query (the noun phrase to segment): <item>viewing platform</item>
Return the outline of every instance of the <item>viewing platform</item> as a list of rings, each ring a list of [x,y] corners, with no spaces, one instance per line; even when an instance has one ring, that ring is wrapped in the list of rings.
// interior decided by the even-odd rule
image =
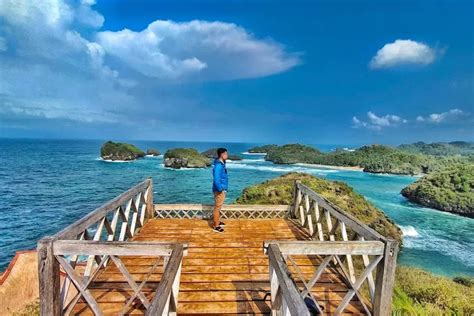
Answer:
[[[386,315],[390,313],[392,291],[398,245],[396,241],[385,238],[326,200],[299,182],[295,183],[293,205],[224,205],[221,214],[226,225],[224,234],[212,232],[208,219],[212,212],[212,205],[190,204],[153,204],[153,186],[151,178],[146,180],[100,207],[52,237],[44,237],[38,244],[41,315],[120,315],[124,314],[175,315],[232,314],[324,315],[347,314]]]

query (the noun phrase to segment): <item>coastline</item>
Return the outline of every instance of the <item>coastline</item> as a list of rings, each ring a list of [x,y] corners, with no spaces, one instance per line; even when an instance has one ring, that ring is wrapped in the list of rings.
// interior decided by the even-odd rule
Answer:
[[[296,163],[295,165],[307,167],[322,168],[332,169],[341,170],[346,170],[363,172],[363,168],[358,166],[342,166],[324,165],[320,164],[302,163]]]

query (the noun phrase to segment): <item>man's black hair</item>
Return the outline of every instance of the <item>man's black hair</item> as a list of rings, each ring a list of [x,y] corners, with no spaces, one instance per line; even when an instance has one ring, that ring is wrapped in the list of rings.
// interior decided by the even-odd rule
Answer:
[[[226,151],[227,153],[227,149],[225,148],[218,148],[217,151],[217,157],[220,158],[221,154],[225,153]]]

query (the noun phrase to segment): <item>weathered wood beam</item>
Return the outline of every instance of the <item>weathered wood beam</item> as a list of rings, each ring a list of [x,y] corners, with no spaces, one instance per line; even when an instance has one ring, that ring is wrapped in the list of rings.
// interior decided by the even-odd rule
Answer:
[[[276,244],[269,244],[268,249],[269,266],[270,266],[275,270],[273,270],[277,277],[278,283],[281,288],[282,296],[283,296],[282,303],[284,309],[288,309],[291,315],[299,315],[303,316],[305,315],[309,316],[310,314],[303,299],[300,295],[299,292],[290,276],[291,275],[280,251]]]
[[[38,262],[39,288],[39,294],[40,300],[39,304],[40,308],[40,314],[43,316],[57,316],[62,314],[62,305],[60,293],[61,288],[60,285],[60,270],[59,263],[56,259],[53,252],[53,237],[45,237],[39,241],[37,246]]]
[[[276,244],[284,255],[380,255],[384,253],[384,243],[377,241],[301,241],[288,241],[270,240],[264,242],[264,246],[267,250],[271,244]]]
[[[97,255],[101,256],[104,255],[127,256],[169,256],[171,253],[175,244],[167,242],[134,242],[106,241],[90,241],[68,240],[56,240],[53,245],[53,249],[54,255],[61,255],[65,256],[70,255]],[[187,243],[183,246],[187,249]]]
[[[375,285],[374,312],[375,315],[390,315],[391,309],[392,295],[395,277],[395,272],[398,249],[398,241],[389,239],[386,243],[383,260],[377,267]]]

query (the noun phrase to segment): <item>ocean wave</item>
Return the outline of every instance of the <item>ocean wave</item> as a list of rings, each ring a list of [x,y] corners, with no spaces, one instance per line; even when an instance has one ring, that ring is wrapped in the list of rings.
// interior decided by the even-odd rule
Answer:
[[[145,155],[145,157],[150,158],[163,158],[163,155],[153,156],[155,155]]]
[[[472,244],[446,239],[442,234],[446,232],[433,231],[428,229],[424,230],[420,229],[419,234],[415,237],[405,236],[404,241],[404,248],[409,248],[418,250],[429,251],[444,254],[449,254],[454,259],[465,265],[474,267],[474,253],[472,250]]]
[[[279,165],[269,164],[267,165],[247,163],[238,162],[234,162],[227,165],[227,168],[232,169],[247,169],[264,171],[277,172],[304,172],[314,174],[324,174],[338,172],[338,170],[325,169],[309,168],[301,166],[289,165]]]
[[[403,236],[408,237],[418,237],[419,235],[419,234],[416,229],[412,226],[403,226],[399,225],[399,226],[402,231]]]
[[[94,160],[97,160],[110,163],[129,163],[135,161],[133,160],[110,160],[104,159],[101,157],[99,157]]]
[[[247,155],[251,155],[264,156],[267,154],[265,153],[254,153],[246,152],[242,152],[242,154]]]

